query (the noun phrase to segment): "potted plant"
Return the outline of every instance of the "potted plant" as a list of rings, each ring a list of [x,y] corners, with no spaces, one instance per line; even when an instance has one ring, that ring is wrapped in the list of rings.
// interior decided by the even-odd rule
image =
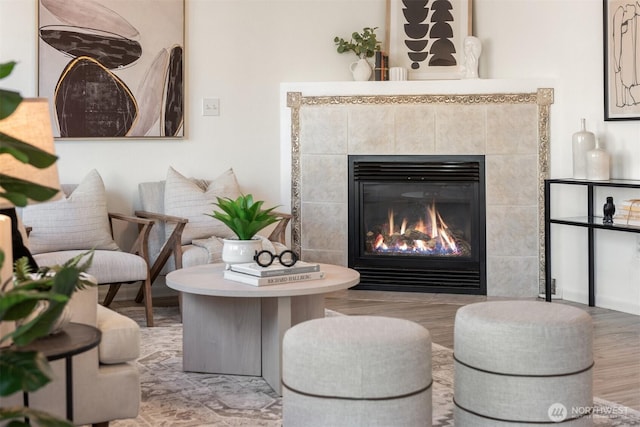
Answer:
[[[355,80],[362,81],[369,80],[372,71],[370,63],[366,59],[374,56],[376,52],[380,50],[380,43],[377,39],[375,31],[379,27],[365,27],[361,33],[353,32],[349,41],[337,36],[334,38],[334,42],[337,47],[337,52],[340,53],[352,52],[360,59],[351,64],[350,68],[353,74]]]
[[[273,212],[276,207],[266,209],[262,208],[264,201],[254,201],[252,194],[246,194],[235,199],[217,197],[217,202],[213,203],[221,210],[215,210],[210,214],[205,214],[222,222],[236,235],[238,239],[223,239],[224,243],[222,254],[223,261],[227,264],[252,261],[255,252],[261,250],[261,240],[253,238],[259,231],[282,219],[277,213]]]
[[[19,325],[4,336],[0,336],[0,396],[8,396],[19,391],[34,392],[52,380],[52,375],[47,359],[42,353],[20,351],[20,347],[50,333],[63,312],[67,302],[74,291],[87,283],[80,274],[90,265],[90,260],[80,265],[83,254],[60,266],[50,269],[44,269],[33,275],[25,258],[16,261],[14,277],[0,277],[0,322],[15,322]],[[24,206],[29,198],[40,201],[48,200],[58,191],[0,173],[1,197],[10,200],[15,206]],[[0,154],[9,154],[21,161],[40,168],[47,167],[56,161],[57,157],[0,132]],[[53,417],[45,412],[23,407],[0,407],[0,422],[9,421],[9,425],[22,426],[26,417],[39,425],[54,426],[73,426],[70,422]],[[0,89],[0,120],[10,116],[23,100],[19,93]],[[15,66],[15,62],[0,63],[0,79],[9,75]],[[0,269],[5,260],[5,254],[0,247]],[[4,345],[10,341],[14,342],[12,347]]]

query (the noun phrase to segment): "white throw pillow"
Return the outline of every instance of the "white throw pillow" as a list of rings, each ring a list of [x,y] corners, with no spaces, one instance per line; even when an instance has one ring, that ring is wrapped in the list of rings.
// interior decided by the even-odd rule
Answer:
[[[111,235],[108,217],[106,194],[104,184],[100,176],[96,170],[92,170],[69,196],[56,201],[30,205],[23,209],[22,216],[23,223],[32,228],[28,241],[30,251],[34,254],[67,250],[87,250],[92,249],[115,250],[119,249]]]
[[[228,197],[234,199],[241,195],[238,183],[233,170],[229,169],[209,183],[205,181],[186,178],[181,174],[170,167],[167,173],[165,188],[165,214],[189,219],[182,234],[182,244],[190,244],[193,239],[201,239],[213,236],[226,238],[236,236],[229,228],[221,222],[207,215],[216,208],[213,204],[217,197]],[[175,227],[169,224],[166,228],[166,237],[168,238]]]

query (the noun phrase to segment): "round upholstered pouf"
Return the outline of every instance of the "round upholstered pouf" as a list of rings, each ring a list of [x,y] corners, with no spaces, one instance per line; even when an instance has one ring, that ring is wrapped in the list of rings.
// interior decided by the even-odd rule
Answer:
[[[456,315],[454,330],[454,404],[455,425],[476,427],[552,425],[562,420],[562,426],[592,426],[592,418],[585,415],[593,405],[592,384],[593,355],[592,350],[592,318],[583,310],[566,305],[533,301],[496,301],[472,304],[459,309]]]
[[[431,339],[428,330],[413,322],[400,319],[372,316],[340,316],[311,320],[294,326],[285,333],[283,344],[283,423],[284,427],[343,426],[422,426],[431,426],[431,382]]]

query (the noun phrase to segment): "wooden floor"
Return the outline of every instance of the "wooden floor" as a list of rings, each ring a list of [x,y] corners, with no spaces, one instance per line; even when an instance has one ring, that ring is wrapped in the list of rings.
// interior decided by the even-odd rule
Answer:
[[[562,301],[553,302],[568,304],[584,309],[591,314],[594,322],[594,350],[595,356],[594,379],[594,396],[640,410],[640,316],[632,315],[610,310]],[[376,315],[402,318],[414,321],[429,329],[433,342],[449,348],[453,348],[453,328],[456,310],[461,306],[475,302],[500,299],[480,296],[349,290],[328,294],[326,300],[326,307],[347,315]],[[553,358],[553,353],[547,357]]]
[[[563,301],[554,301],[554,303],[569,304],[583,309],[590,313],[594,322],[594,352],[595,356],[594,377],[594,396],[640,410],[640,316]],[[449,348],[453,348],[453,330],[455,315],[458,308],[469,303],[501,299],[481,296],[353,290],[349,290],[327,294],[325,307],[349,315],[376,315],[402,318],[414,321],[426,327],[430,332],[433,342]],[[177,297],[154,298],[154,306],[177,305]],[[113,301],[112,307],[131,305],[131,301]]]

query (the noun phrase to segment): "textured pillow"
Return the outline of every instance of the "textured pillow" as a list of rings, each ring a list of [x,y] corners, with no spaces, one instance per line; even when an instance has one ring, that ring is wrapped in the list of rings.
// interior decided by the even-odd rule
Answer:
[[[212,236],[223,237],[233,237],[234,234],[225,224],[205,214],[212,213],[215,207],[213,204],[217,197],[227,197],[235,199],[241,194],[233,169],[229,169],[209,183],[205,181],[190,179],[185,177],[170,167],[167,173],[165,188],[165,214],[185,218],[189,220],[182,234],[182,244],[189,244],[194,239],[208,238]],[[167,239],[173,230],[174,226],[168,225],[165,230]]]
[[[34,254],[57,251],[98,249],[119,250],[111,235],[108,217],[106,194],[102,179],[96,170],[92,170],[68,197],[55,201],[27,206],[23,209],[22,218],[25,225],[32,227],[28,242],[30,250]]]

